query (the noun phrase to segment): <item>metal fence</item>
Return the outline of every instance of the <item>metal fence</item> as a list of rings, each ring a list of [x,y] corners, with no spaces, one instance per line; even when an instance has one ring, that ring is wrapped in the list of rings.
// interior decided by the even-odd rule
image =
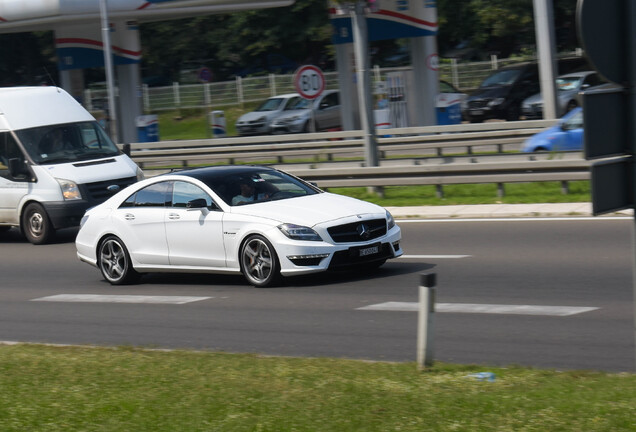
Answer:
[[[239,77],[232,81],[198,84],[183,84],[175,83],[171,86],[163,87],[142,86],[143,109],[146,113],[179,109],[241,106],[245,103],[258,102],[275,95],[294,92],[293,74],[281,75],[272,74],[265,76],[243,78]],[[439,68],[440,79],[450,82],[461,91],[468,92],[477,87],[492,71],[504,66],[525,61],[535,60],[535,57],[512,58],[502,59],[492,56],[490,61],[478,62],[460,62],[453,59],[442,59]],[[86,89],[84,97],[85,107],[90,111],[102,109],[106,106],[107,93],[105,89],[95,90]],[[384,81],[388,72],[412,70],[410,67],[392,68],[374,67],[373,72],[374,81]],[[338,89],[339,85],[337,72],[325,72],[326,89]],[[563,53],[560,57],[576,55],[580,57],[581,51],[571,53]]]

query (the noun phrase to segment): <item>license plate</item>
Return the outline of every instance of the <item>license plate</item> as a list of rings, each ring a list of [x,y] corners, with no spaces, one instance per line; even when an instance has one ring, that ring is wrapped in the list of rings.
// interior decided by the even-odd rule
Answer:
[[[359,256],[366,256],[376,254],[379,252],[379,246],[373,246],[371,247],[360,249],[359,254]]]
[[[483,115],[484,113],[484,111],[482,110],[473,110],[469,112],[473,115]]]

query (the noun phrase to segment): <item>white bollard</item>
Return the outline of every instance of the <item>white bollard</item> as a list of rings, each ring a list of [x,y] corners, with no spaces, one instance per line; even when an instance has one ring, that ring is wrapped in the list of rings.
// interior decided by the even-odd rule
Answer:
[[[419,289],[419,305],[418,320],[417,343],[417,362],[419,370],[432,366],[433,362],[434,349],[433,338],[434,322],[436,283],[436,273],[422,274]]]

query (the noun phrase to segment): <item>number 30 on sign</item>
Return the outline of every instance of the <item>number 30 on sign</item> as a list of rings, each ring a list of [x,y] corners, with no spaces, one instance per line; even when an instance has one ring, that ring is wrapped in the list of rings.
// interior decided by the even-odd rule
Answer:
[[[323,73],[318,67],[310,65],[306,65],[301,67],[295,72],[294,79],[294,84],[297,92],[305,99],[315,99],[325,90],[325,81]]]

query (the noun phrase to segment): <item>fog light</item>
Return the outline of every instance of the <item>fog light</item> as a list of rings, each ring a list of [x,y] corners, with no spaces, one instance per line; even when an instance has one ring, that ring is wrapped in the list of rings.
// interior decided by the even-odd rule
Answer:
[[[327,252],[326,254],[316,254],[302,255],[298,255],[286,256],[294,265],[301,266],[314,266],[319,265],[321,260],[329,256]]]

